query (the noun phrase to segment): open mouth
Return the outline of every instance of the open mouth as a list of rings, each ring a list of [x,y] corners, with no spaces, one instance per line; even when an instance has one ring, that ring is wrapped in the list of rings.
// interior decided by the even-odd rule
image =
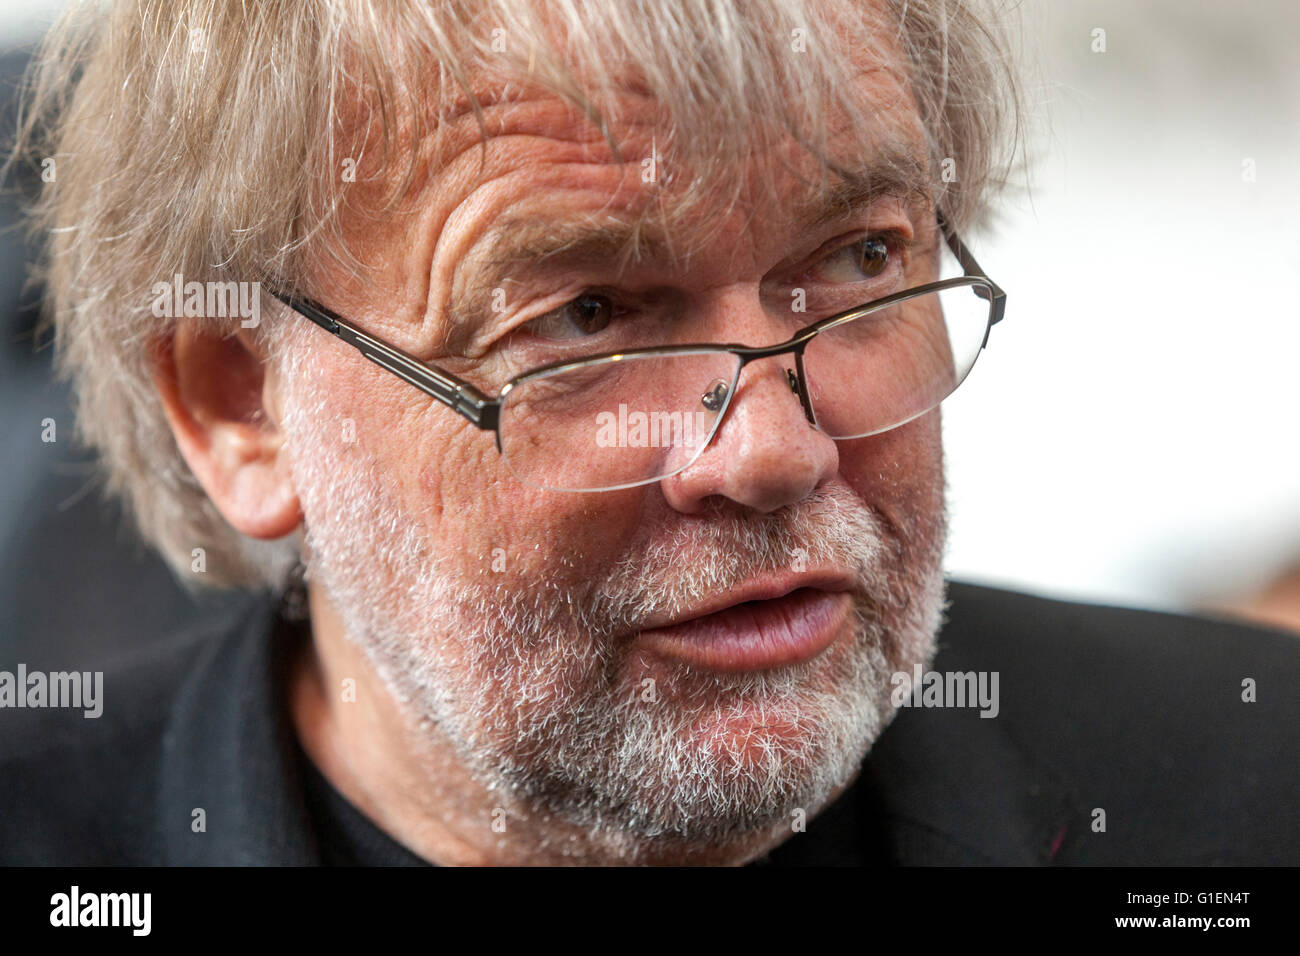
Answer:
[[[717,671],[731,672],[777,668],[809,660],[826,650],[844,630],[852,601],[850,592],[801,587],[779,597],[743,602],[676,624],[641,631],[637,639],[638,646],[658,656],[674,659],[686,664]]]

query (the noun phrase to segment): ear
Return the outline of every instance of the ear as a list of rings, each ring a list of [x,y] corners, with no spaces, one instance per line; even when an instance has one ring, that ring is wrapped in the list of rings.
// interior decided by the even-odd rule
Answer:
[[[150,348],[152,376],[182,456],[215,505],[233,527],[252,538],[275,539],[290,533],[302,523],[301,505],[292,482],[279,421],[278,383],[267,372],[262,358],[254,348],[252,335],[242,327],[232,332],[181,319],[171,335],[160,337]]]

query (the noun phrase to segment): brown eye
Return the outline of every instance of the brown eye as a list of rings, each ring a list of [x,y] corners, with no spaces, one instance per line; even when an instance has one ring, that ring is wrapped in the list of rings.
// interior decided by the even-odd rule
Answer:
[[[608,296],[592,293],[584,293],[560,307],[527,323],[526,328],[536,335],[546,339],[561,341],[578,339],[604,331],[615,319],[615,307],[612,299]]]
[[[888,244],[885,240],[878,238],[869,238],[858,244],[857,265],[864,274],[870,277],[878,276],[886,267],[888,256]]]
[[[612,301],[605,295],[585,294],[578,297],[565,306],[565,311],[575,327],[585,334],[595,334],[605,329],[613,318],[614,307]]]

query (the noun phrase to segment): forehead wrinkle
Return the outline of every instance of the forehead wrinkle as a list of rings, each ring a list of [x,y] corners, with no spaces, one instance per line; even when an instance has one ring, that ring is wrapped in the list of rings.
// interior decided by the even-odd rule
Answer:
[[[510,213],[495,222],[485,240],[487,248],[467,266],[451,304],[449,340],[461,341],[482,326],[493,289],[506,287],[514,273],[546,266],[613,264],[617,278],[631,265],[654,260],[675,269],[684,266],[721,227],[726,215],[705,218],[702,228],[690,229],[691,237],[678,234],[688,228],[684,209],[673,209],[664,192],[657,192],[656,201],[643,205],[639,213],[588,215],[558,222],[533,214]],[[933,195],[927,165],[915,147],[900,139],[888,137],[873,143],[865,162],[838,167],[833,178],[823,175],[818,183],[805,186],[790,202],[791,231],[808,231],[849,216],[878,198],[902,199],[914,210],[929,212]],[[740,198],[733,181],[728,215]],[[752,223],[759,210],[751,208],[747,220]]]
[[[620,273],[629,264],[652,259],[680,266],[679,245],[675,233],[686,226],[680,211],[675,215],[663,201],[649,204],[635,218],[609,214],[603,219],[587,216],[558,224],[518,213],[504,218],[493,226],[487,250],[475,272],[481,278],[508,278],[508,272],[530,265],[618,261]],[[822,182],[811,194],[791,202],[791,217],[796,228],[809,229],[853,211],[877,198],[899,198],[921,202],[932,196],[925,164],[905,145],[891,141],[875,152],[867,163],[844,170],[835,183]],[[694,246],[689,240],[681,245],[696,250],[715,230],[690,230],[699,236]]]

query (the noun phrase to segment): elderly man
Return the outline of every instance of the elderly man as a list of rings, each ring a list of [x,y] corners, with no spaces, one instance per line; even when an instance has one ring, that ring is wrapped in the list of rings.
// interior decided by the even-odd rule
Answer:
[[[193,863],[1233,862],[1295,854],[1298,830],[1265,823],[1296,783],[1295,760],[1279,769],[1252,733],[1277,734],[1297,657],[1283,639],[1173,618],[1100,611],[944,585],[944,486],[938,409],[998,332],[1008,297],[962,242],[1006,177],[1017,106],[997,23],[953,2],[451,2],[254,4],[141,0],[72,12],[50,36],[29,97],[21,151],[51,164],[38,217],[49,238],[48,291],[61,362],[77,386],[79,423],[149,538],[183,577],[202,585],[271,589],[285,598],[218,633],[193,635],[107,676],[99,722],[51,716],[5,752],[4,856],[15,861]],[[68,792],[69,772],[108,781],[97,793]],[[1243,678],[1270,685],[1246,702]]]

